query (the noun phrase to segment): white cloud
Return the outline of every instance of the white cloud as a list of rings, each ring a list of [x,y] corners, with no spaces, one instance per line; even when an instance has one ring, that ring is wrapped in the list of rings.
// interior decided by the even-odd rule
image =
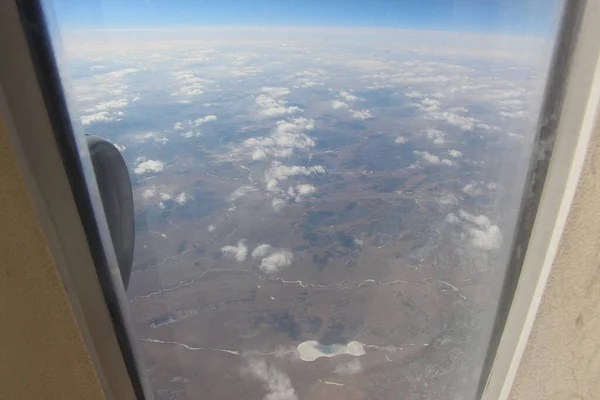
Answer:
[[[350,102],[351,101],[356,101],[360,99],[356,96],[346,91],[341,91],[340,94],[341,97],[345,100]]]
[[[196,126],[198,126],[207,122],[216,121],[217,119],[218,118],[214,115],[209,115],[204,117],[194,120],[195,127]]]
[[[252,187],[253,186],[245,185],[238,188],[231,193],[229,195],[227,199],[231,202],[234,202],[248,193],[254,191],[258,190],[257,189]]]
[[[273,97],[280,97],[285,96],[290,94],[291,92],[288,88],[280,87],[262,87],[261,90],[269,95]]]
[[[183,205],[189,201],[194,199],[193,198],[193,197],[185,192],[181,192],[175,199],[175,202],[181,205]]]
[[[452,224],[456,224],[460,222],[460,221],[456,215],[452,213],[450,213],[446,216],[445,221],[448,223]]]
[[[156,196],[157,192],[156,193],[156,189],[154,186],[150,186],[152,187],[147,188],[142,192],[142,196],[144,199],[148,199],[152,197]]]
[[[186,70],[178,71],[171,74],[181,85],[178,92],[173,93],[173,95],[188,96],[192,96],[199,95],[204,93],[204,85],[207,83],[211,83],[211,81],[197,76],[194,71]]]
[[[225,246],[221,248],[221,252],[226,255],[234,257],[237,262],[242,262],[246,259],[248,251],[247,247],[245,244],[245,240],[240,240],[236,246]]]
[[[275,211],[280,211],[284,208],[286,204],[285,200],[278,198],[273,198],[272,202],[272,206]]]
[[[333,109],[347,109],[348,107],[349,106],[345,103],[341,101],[337,100],[334,100],[330,102]]]
[[[457,150],[451,149],[447,151],[447,152],[450,156],[454,158],[458,158],[462,157],[463,153]]]
[[[98,103],[93,107],[86,109],[85,112],[92,112],[106,111],[112,109],[122,108],[128,105],[129,101],[126,99],[117,99]]]
[[[273,117],[280,116],[288,114],[292,114],[304,111],[296,106],[287,106],[288,102],[282,99],[277,98],[289,93],[289,90],[284,88],[269,88],[272,92],[268,95],[262,94],[256,97],[256,103],[260,109],[259,112],[262,116]],[[266,87],[262,89],[265,91]]]
[[[93,114],[80,117],[83,125],[89,125],[93,123],[100,122],[109,122],[121,120],[118,117],[105,111],[101,112],[100,112]]]
[[[159,136],[156,132],[148,132],[144,133],[141,133],[136,135],[135,137],[139,143],[145,143],[150,141],[154,141],[156,143],[162,144],[166,144],[169,140],[169,139],[163,136]]]
[[[263,383],[268,392],[263,398],[263,400],[298,400],[298,397],[292,385],[289,377],[284,373],[273,365],[269,365],[262,359],[250,359],[247,364],[247,365],[242,368],[242,372],[259,380]]]
[[[484,250],[488,250],[499,249],[502,243],[503,237],[499,228],[497,225],[492,225],[488,227],[483,229],[472,228],[468,231],[471,236],[471,244],[476,247],[480,248]]]
[[[501,117],[502,116],[510,118],[524,118],[526,115],[525,111],[506,112],[502,111],[500,113]]]
[[[424,106],[431,107],[439,107],[440,103],[440,101],[426,97],[421,102]]]
[[[200,137],[201,135],[201,133],[199,132],[187,131],[182,133],[181,136],[188,139],[194,137]]]
[[[355,375],[363,371],[362,365],[359,359],[355,359],[349,362],[337,365],[335,369],[334,368],[334,373],[341,375]]]
[[[316,192],[316,188],[310,184],[301,184],[294,187],[290,186],[287,191],[287,195],[293,199],[297,203],[302,201],[304,196],[306,196]]]
[[[463,219],[473,223],[481,227],[489,227],[491,224],[489,218],[483,215],[473,215],[462,209],[461,208],[458,212],[459,217]]]
[[[351,117],[362,120],[368,119],[373,117],[369,110],[349,110],[351,114]]]
[[[403,144],[407,143],[408,139],[402,136],[398,136],[395,140],[395,143],[398,144]]]
[[[415,155],[421,156],[427,163],[434,164],[440,164],[441,161],[440,158],[426,151],[413,151]]]
[[[295,186],[296,191],[299,195],[304,196],[311,194],[315,192],[316,192],[316,188],[313,185],[309,184],[303,184]]]
[[[211,225],[213,224],[209,225],[207,228],[207,231],[212,233],[212,231],[213,233],[216,229],[215,225]]]
[[[425,96],[421,93],[417,91],[411,91],[409,92],[404,92],[404,94],[406,97],[413,98],[421,98]]]
[[[114,143],[114,146],[121,152],[125,151],[128,148],[124,145],[121,145],[117,143]]]
[[[458,203],[458,199],[455,195],[448,193],[442,195],[436,199],[436,202],[441,205],[457,205]]]
[[[172,196],[168,193],[163,193],[165,192],[161,193],[160,194],[160,199],[163,201],[167,201],[172,199]]]
[[[491,182],[486,185],[489,190],[496,190],[497,188],[497,184],[493,182]]]
[[[437,129],[428,129],[426,132],[427,138],[433,142],[435,144],[441,144],[445,143],[445,141],[446,133],[443,132]]]
[[[135,174],[156,173],[163,171],[165,165],[161,161],[153,160],[149,160],[139,163],[134,169]]]
[[[463,192],[468,195],[474,197],[478,196],[482,194],[482,192],[480,188],[478,188],[476,183],[468,183],[470,184],[466,184],[462,189],[462,193]]]
[[[319,165],[312,166],[308,167],[302,166],[287,166],[277,161],[273,161],[270,168],[265,172],[265,181],[270,183],[274,179],[277,181],[282,181],[287,179],[291,176],[296,176],[301,175],[308,176],[312,174],[322,173],[326,172],[324,167]]]
[[[260,244],[255,247],[251,254],[253,258],[262,258],[268,255],[271,251],[272,247],[268,244]]]
[[[293,259],[293,254],[287,250],[283,249],[275,252],[263,259],[259,267],[261,271],[268,274],[272,274],[277,272],[284,268],[292,263]]]
[[[291,156],[296,149],[303,150],[308,150],[315,146],[314,140],[304,132],[314,129],[314,120],[308,118],[300,117],[290,119],[283,121],[277,121],[276,126],[270,137],[259,137],[246,139],[243,144],[245,148],[249,149],[252,153],[252,159],[257,160],[263,160],[270,156],[278,158],[283,158]]]
[[[458,211],[458,217],[466,223],[465,229],[469,237],[469,243],[473,246],[485,250],[492,250],[499,249],[503,240],[503,236],[498,225],[492,224],[490,220],[487,216],[481,214],[477,215],[471,214],[462,209]],[[448,222],[450,215],[454,214],[450,214],[445,218]],[[453,219],[457,219],[455,215]]]
[[[441,162],[441,164],[448,166],[453,166],[453,162],[450,160],[446,159],[442,159]]]

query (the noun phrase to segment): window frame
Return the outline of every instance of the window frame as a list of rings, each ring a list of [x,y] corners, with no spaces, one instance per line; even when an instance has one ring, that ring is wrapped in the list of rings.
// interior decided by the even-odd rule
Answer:
[[[97,277],[94,263],[105,262],[111,272],[118,271],[116,260],[102,208],[87,150],[75,143],[66,143],[64,136],[73,136],[71,123],[65,116],[66,104],[61,88],[47,86],[48,82],[60,83],[47,35],[32,39],[22,20],[24,8],[32,7],[29,16],[47,28],[40,3],[14,0],[0,3],[0,106],[33,202],[69,296],[74,312],[107,398],[153,398],[152,391],[140,368],[137,345],[131,338],[125,292],[104,293],[99,280],[116,277]],[[536,315],[574,196],[597,114],[600,95],[600,0],[566,1],[545,95],[541,119],[520,213],[502,296],[505,300],[498,311],[477,398],[488,400],[507,400]],[[50,109],[48,96],[58,96],[58,111]],[[120,308],[120,315],[114,315],[114,307]],[[40,55],[45,59],[40,69]],[[112,302],[110,308],[105,298]]]

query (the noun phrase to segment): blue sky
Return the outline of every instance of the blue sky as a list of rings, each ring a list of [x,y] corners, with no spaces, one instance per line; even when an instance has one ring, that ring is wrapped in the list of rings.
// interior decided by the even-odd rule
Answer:
[[[487,33],[546,35],[552,30],[561,0],[278,0],[52,0],[53,7],[60,23],[69,28],[167,28],[209,26],[327,26],[346,27],[351,26],[378,27]]]

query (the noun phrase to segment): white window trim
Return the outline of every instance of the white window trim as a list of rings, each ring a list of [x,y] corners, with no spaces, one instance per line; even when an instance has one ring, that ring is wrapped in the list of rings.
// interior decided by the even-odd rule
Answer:
[[[514,297],[482,397],[485,400],[504,400],[508,399],[536,317],[554,260],[560,245],[560,241],[575,194],[598,113],[600,101],[600,11],[600,0],[589,0],[586,4],[567,79],[565,96],[558,126],[556,132],[556,141],[538,210]]]

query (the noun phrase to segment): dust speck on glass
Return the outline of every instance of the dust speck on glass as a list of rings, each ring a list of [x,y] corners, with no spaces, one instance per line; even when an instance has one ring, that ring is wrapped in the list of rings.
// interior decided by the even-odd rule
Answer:
[[[143,354],[143,368],[158,399],[472,399],[476,393],[505,274],[562,3],[558,1],[491,0],[487,1],[240,1],[214,2],[115,0],[77,2],[58,0],[51,2],[58,23],[70,87],[84,131],[109,139],[119,148],[130,169],[136,212],[136,235],[133,271],[127,293],[137,344]]]

